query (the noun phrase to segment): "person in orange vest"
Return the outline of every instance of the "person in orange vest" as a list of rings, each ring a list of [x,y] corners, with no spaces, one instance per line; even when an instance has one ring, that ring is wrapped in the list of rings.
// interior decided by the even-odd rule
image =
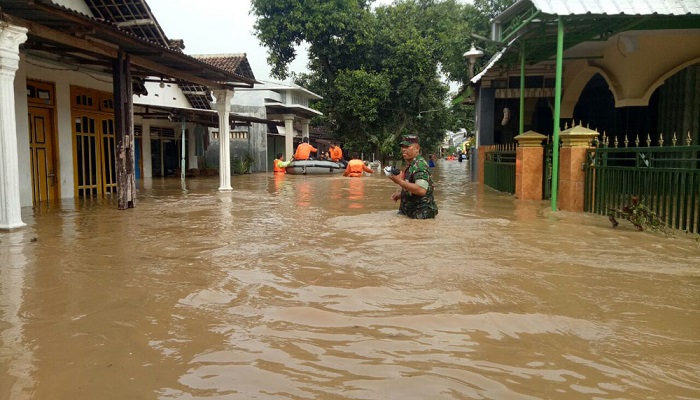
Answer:
[[[343,158],[343,153],[341,148],[335,142],[331,142],[329,152],[331,161],[338,163],[340,163],[344,166],[347,167],[347,163]]]
[[[286,172],[286,168],[291,162],[291,160],[286,162],[284,160],[284,155],[281,153],[277,153],[276,158],[273,162],[273,173],[278,174],[285,174]]]
[[[307,142],[309,141],[308,137],[304,137],[301,144],[299,144],[293,157],[295,161],[296,160],[308,160],[311,152],[316,153],[318,150]]]
[[[366,165],[364,163],[359,157],[359,153],[353,151],[351,160],[348,163],[345,171],[343,176],[356,177],[363,177],[363,171],[369,173],[373,173],[373,170]]]
[[[293,161],[292,160],[286,161],[284,161],[284,154],[280,153],[277,153],[277,158],[272,163],[272,172],[276,174],[286,174],[288,170],[284,169],[288,167],[286,166]]]

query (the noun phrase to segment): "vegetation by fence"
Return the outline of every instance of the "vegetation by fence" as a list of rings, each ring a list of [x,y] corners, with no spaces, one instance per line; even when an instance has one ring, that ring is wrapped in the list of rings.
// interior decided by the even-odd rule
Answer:
[[[631,203],[635,196],[651,210],[659,216],[668,227],[692,233],[700,233],[700,146],[692,144],[690,132],[680,144],[674,133],[671,140],[672,146],[663,147],[664,143],[663,134],[658,141],[659,147],[651,147],[651,138],[647,136],[646,147],[640,147],[643,143],[638,138],[633,142],[636,147],[629,147],[631,143],[625,138],[623,147],[615,140],[613,147],[609,147],[609,141],[607,137],[596,143],[597,148],[589,149],[585,172],[584,211],[606,215],[609,210],[619,208]]]
[[[484,184],[496,190],[513,194],[515,193],[515,178],[516,156],[516,144],[509,144],[507,145],[502,145],[486,146],[485,152],[484,169]]]

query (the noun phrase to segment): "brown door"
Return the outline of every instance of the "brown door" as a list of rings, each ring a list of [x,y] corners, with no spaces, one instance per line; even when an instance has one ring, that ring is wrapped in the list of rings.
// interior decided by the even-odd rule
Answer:
[[[57,170],[54,158],[54,141],[52,113],[51,109],[35,107],[29,107],[28,111],[30,143],[30,157],[32,172],[32,183],[33,203],[35,206],[40,205],[47,205],[58,198],[58,185]]]

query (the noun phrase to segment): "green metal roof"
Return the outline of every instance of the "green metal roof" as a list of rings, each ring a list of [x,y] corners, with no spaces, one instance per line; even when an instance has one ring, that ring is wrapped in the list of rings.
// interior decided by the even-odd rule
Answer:
[[[556,54],[557,20],[561,17],[565,25],[564,46],[565,50],[583,42],[592,41],[604,41],[618,33],[635,30],[684,29],[700,29],[700,0],[641,0],[613,2],[604,0],[520,0],[493,20],[493,39],[505,45],[516,38],[513,48],[526,47],[526,63],[534,64],[552,57]],[[519,52],[510,51],[503,55],[500,63],[518,63]]]

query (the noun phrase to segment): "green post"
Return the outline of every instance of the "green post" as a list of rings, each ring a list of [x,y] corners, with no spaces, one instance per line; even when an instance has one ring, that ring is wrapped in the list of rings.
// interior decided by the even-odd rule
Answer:
[[[185,177],[186,179],[186,119],[184,113],[181,118],[181,186],[183,190],[186,190]]]
[[[524,94],[525,90],[525,74],[526,66],[525,47],[525,43],[523,42],[521,50],[521,66],[520,89],[520,95],[519,118],[519,134],[523,134],[524,132],[525,98]]]
[[[555,88],[554,115],[554,124],[552,146],[553,144],[552,175],[551,205],[552,211],[557,211],[558,182],[559,174],[559,152],[560,114],[562,82],[563,57],[564,24],[561,16],[558,16],[558,23],[557,48]]]

